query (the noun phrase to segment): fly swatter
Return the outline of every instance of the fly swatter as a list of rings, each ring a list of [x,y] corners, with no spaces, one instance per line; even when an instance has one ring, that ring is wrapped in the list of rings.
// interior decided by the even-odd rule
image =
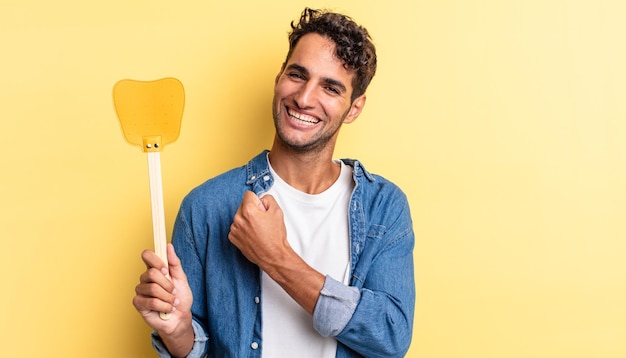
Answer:
[[[155,253],[167,264],[166,245],[167,247],[160,156],[160,152],[165,145],[175,141],[179,135],[185,99],[183,84],[175,78],[164,78],[152,81],[122,80],[116,83],[113,90],[114,105],[126,140],[131,144],[141,147],[143,151],[147,153],[148,161]],[[161,319],[168,319],[170,314],[160,313]]]

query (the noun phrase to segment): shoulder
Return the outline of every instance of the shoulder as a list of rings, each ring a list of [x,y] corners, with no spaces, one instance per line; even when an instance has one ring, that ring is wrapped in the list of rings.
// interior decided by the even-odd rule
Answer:
[[[406,201],[406,196],[400,187],[390,180],[379,174],[373,173],[367,170],[361,161],[354,159],[341,159],[345,164],[350,165],[353,169],[353,175],[356,183],[362,187],[361,189],[373,196],[381,196],[387,199]]]
[[[234,188],[245,185],[245,167],[241,166],[229,170],[214,177],[207,180],[190,191],[187,197],[195,197],[215,194],[231,190]]]
[[[250,178],[255,176],[251,168],[262,167],[263,165],[267,166],[266,151],[263,151],[252,159],[246,164],[229,170],[207,180],[190,191],[183,200],[182,207],[191,205],[195,206],[200,205],[206,205],[207,202],[212,202],[220,205],[234,202],[237,206],[241,202],[244,191],[251,189],[251,182]]]
[[[407,196],[399,186],[381,175],[371,173],[365,169],[362,163],[356,160],[344,162],[354,167],[353,173],[356,185],[353,197],[354,201],[353,203],[365,217],[366,221],[387,227],[395,226],[404,231],[412,227],[411,213]]]
[[[205,207],[209,206],[213,207],[217,204],[224,204],[232,202],[239,204],[246,188],[245,171],[245,167],[241,166],[230,170],[209,179],[192,189],[184,198],[181,205],[182,209],[191,208]]]

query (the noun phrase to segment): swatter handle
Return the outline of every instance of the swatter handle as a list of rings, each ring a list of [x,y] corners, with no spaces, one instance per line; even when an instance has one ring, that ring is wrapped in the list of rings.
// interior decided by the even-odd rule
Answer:
[[[168,264],[166,248],[167,247],[165,221],[163,198],[162,180],[160,158],[160,151],[147,152],[148,157],[149,173],[151,198],[152,214],[154,241],[155,252],[163,261],[167,266]],[[171,313],[160,312],[161,319],[166,320],[171,317]]]

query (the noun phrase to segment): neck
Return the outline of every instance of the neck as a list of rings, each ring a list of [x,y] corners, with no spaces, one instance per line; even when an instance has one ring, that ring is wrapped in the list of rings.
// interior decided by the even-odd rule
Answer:
[[[340,165],[332,160],[333,150],[323,150],[318,153],[307,152],[302,153],[291,150],[281,145],[275,140],[274,144],[269,154],[269,159],[273,169],[283,180],[293,187],[303,192],[310,194],[317,194],[322,192],[329,188],[337,179],[340,173]]]

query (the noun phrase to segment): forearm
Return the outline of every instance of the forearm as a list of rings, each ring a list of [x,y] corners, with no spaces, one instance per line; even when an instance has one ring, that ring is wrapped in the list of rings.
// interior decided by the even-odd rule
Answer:
[[[277,283],[301,306],[312,315],[313,313],[325,280],[325,276],[318,272],[310,266],[292,250],[287,250],[287,253],[283,255],[278,259],[271,262],[262,264],[260,268],[264,271]]]

